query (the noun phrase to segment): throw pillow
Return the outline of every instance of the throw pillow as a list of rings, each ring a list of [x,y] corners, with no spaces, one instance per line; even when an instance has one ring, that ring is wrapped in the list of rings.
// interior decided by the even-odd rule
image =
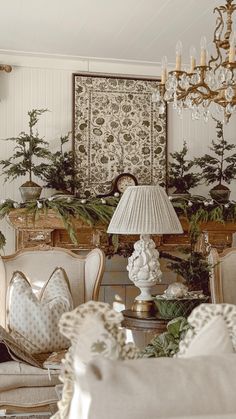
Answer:
[[[5,362],[9,360],[12,360],[26,363],[30,365],[42,368],[42,362],[35,357],[32,356],[23,346],[16,342],[6,330],[0,326],[0,363]]]
[[[206,354],[207,346],[210,345],[209,350],[210,351],[221,353],[225,351],[229,352],[230,345],[228,344],[224,348],[224,342],[219,343],[220,336],[216,337],[217,333],[224,334],[227,341],[229,336],[234,352],[236,351],[236,306],[231,304],[202,304],[194,309],[187,320],[191,328],[187,332],[185,336],[179,345],[179,351],[177,355],[178,357],[183,356],[187,353],[188,349],[195,338],[201,331],[205,330],[204,335],[206,335],[211,332],[212,325],[213,327],[212,335],[210,339],[208,339],[209,342],[205,348],[204,354]],[[218,331],[214,332],[215,328],[219,328]],[[221,318],[220,323],[217,322]],[[211,325],[208,323],[213,322]],[[226,326],[227,332],[225,329]]]
[[[43,288],[39,298],[33,293],[31,286],[24,274],[18,271],[14,273],[9,285],[8,296],[7,319],[8,326],[11,336],[33,354],[51,352],[61,350],[69,347],[69,342],[65,337],[60,334],[58,326],[59,321],[62,314],[73,309],[73,303],[68,280],[66,273],[62,268],[56,268]]]
[[[227,326],[222,316],[217,316],[212,319],[196,334],[183,355],[179,355],[179,357],[187,357],[207,355],[218,355],[230,353],[234,353],[234,351],[232,343]]]

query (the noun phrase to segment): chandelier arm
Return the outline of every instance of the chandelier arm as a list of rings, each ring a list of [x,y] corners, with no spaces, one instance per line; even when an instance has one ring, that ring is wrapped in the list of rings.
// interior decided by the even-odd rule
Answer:
[[[222,34],[224,27],[224,22],[223,15],[221,11],[218,7],[215,7],[213,11],[213,13],[218,12],[219,14],[218,18],[216,19],[216,27],[214,33],[214,40],[217,40],[217,38],[221,39]],[[219,36],[217,36],[217,33],[219,29],[220,29]],[[219,23],[217,24],[217,19],[218,21]],[[221,27],[221,30],[220,28]]]
[[[218,12],[219,14],[218,18],[216,20],[216,27],[214,33],[213,43],[215,44],[215,47],[217,55],[215,58],[212,54],[211,57],[211,58],[209,62],[209,67],[211,64],[211,63],[219,61],[219,65],[218,63],[217,68],[219,67],[221,62],[222,62],[222,55],[218,44],[221,39],[224,27],[224,21],[223,16],[221,10],[217,7],[215,7],[213,13]],[[219,35],[217,35],[217,34],[220,28],[220,32]],[[217,22],[218,20],[218,24]]]
[[[205,94],[198,90],[201,87],[205,88],[209,93],[211,95],[215,95],[219,94],[209,88],[209,86],[204,82],[202,82],[200,83],[190,87],[187,91],[188,93],[189,94],[195,91],[197,91],[203,95],[203,94]]]
[[[178,100],[180,100],[184,99],[189,95],[192,93],[198,93],[202,98],[201,102],[206,99],[211,99],[211,100],[218,95],[218,92],[215,92],[210,89],[205,83],[200,83],[198,84],[193,86],[187,89],[189,90],[185,91],[183,90],[185,89],[178,89],[182,91],[183,92],[178,95]],[[205,88],[208,92],[209,93],[204,93],[198,89],[202,87]]]
[[[220,67],[223,60],[222,58],[222,54],[219,48],[217,46],[216,48],[217,52],[217,56],[214,58],[211,54],[211,59],[209,61],[209,65],[211,68],[211,64],[214,63],[215,63],[214,73],[215,71],[216,73],[216,70]]]
[[[227,13],[227,19],[226,23],[227,25],[227,30],[225,34],[225,39],[229,41],[232,30],[232,23],[233,25],[232,19],[232,15],[236,9],[236,5],[232,4],[232,1],[234,0],[227,0],[227,4],[225,8]]]

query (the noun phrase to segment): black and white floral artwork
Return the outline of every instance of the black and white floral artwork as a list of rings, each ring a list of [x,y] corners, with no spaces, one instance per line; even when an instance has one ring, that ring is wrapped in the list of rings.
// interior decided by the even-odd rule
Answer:
[[[119,174],[125,172],[131,173],[137,177],[139,184],[159,184],[165,182],[166,174],[166,152],[167,148],[166,115],[159,115],[152,101],[152,94],[157,85],[158,81],[153,79],[144,79],[106,75],[82,74],[74,74],[74,120],[73,127],[74,147],[76,158],[77,175],[81,183],[80,195],[91,196],[108,192],[115,177]]]

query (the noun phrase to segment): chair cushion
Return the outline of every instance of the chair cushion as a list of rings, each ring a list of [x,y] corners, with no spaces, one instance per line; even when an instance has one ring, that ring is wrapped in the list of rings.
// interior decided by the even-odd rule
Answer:
[[[30,408],[31,407],[44,406],[58,402],[58,397],[54,387],[31,387],[33,388],[25,387],[14,389],[13,390],[3,391],[0,392],[0,408],[2,409],[8,406],[15,407],[26,407]]]
[[[9,285],[7,315],[8,327],[12,337],[29,351],[33,354],[56,351],[68,348],[70,342],[63,336],[59,333],[58,323],[62,314],[73,309],[73,303],[68,280],[65,271],[61,268],[56,268],[43,288],[39,299],[33,292],[31,286],[24,274],[18,271],[14,273]]]
[[[47,387],[56,385],[60,383],[59,378],[58,380],[59,371],[50,371],[50,375],[48,370],[31,366],[26,364],[15,361],[9,361],[0,364],[0,393],[3,391],[14,389],[21,387]]]

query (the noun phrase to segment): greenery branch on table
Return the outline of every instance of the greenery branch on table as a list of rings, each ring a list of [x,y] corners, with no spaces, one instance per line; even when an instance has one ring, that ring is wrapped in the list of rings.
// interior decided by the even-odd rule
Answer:
[[[171,255],[165,252],[160,253],[161,257],[162,257],[172,261],[167,264],[168,268],[183,278],[184,284],[188,287],[189,291],[197,291],[201,290],[205,295],[209,295],[209,283],[211,266],[209,264],[206,258],[202,253],[187,248],[179,250],[187,255],[187,257],[183,258]]]
[[[168,322],[167,327],[167,331],[159,335],[155,336],[152,340],[141,353],[140,356],[144,358],[159,357],[173,357],[179,350],[179,343],[185,336],[190,327],[191,327],[187,321],[185,317],[178,317]]]
[[[187,247],[178,249],[185,254],[183,257],[178,257],[164,252],[160,252],[160,256],[170,260],[168,267],[177,274],[182,276],[183,280],[190,290],[202,290],[205,295],[209,295],[209,280],[211,267],[206,259],[205,255],[195,250],[198,239],[201,233],[201,223],[211,221],[223,223],[227,221],[235,222],[236,218],[236,204],[233,202],[228,202],[224,204],[213,200],[207,200],[206,198],[198,196],[189,198],[178,198],[172,199],[172,203],[178,215],[185,218],[189,223],[189,231],[190,245]]]

